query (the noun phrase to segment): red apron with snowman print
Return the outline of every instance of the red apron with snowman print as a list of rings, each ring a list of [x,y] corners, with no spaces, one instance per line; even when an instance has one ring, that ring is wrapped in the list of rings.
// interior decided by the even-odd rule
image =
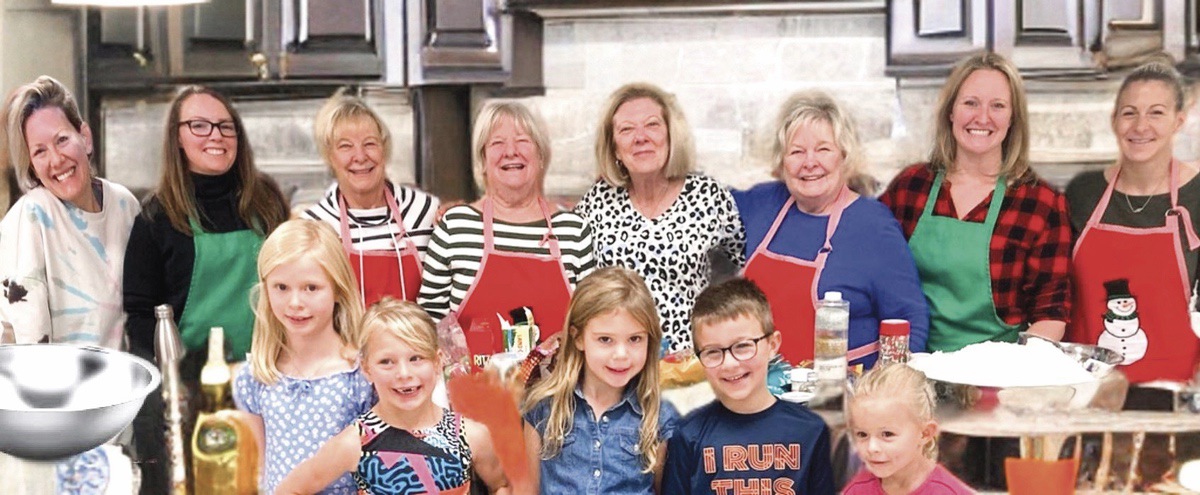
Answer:
[[[1189,284],[1180,243],[1179,223],[1187,230],[1189,249],[1195,249],[1200,243],[1192,229],[1189,212],[1178,204],[1176,165],[1173,160],[1169,168],[1171,209],[1167,213],[1164,227],[1136,228],[1105,224],[1100,221],[1112,196],[1117,177],[1113,178],[1091,215],[1075,246],[1072,261],[1074,292],[1074,309],[1065,340],[1089,344],[1095,344],[1121,352],[1125,358],[1120,367],[1132,384],[1159,380],[1186,381],[1192,377],[1200,352],[1200,341],[1191,329],[1189,310]]]

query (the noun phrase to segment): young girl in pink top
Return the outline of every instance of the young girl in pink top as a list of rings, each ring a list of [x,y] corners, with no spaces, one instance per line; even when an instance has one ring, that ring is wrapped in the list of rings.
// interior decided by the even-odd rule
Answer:
[[[936,462],[938,426],[934,419],[934,392],[922,372],[899,363],[871,370],[858,379],[848,406],[848,423],[856,451],[865,466],[845,487],[842,495],[960,495],[977,493]]]

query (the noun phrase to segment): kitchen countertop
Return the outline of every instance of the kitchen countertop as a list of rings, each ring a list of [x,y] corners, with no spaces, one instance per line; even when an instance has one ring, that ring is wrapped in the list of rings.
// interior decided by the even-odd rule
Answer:
[[[1001,411],[982,413],[968,413],[953,417],[939,419],[939,428],[944,432],[970,436],[991,437],[1009,437],[1069,433],[1164,433],[1200,432],[1200,414],[1141,411],[1129,411],[1113,412],[1097,410],[1074,411],[1026,416],[1021,416]]]

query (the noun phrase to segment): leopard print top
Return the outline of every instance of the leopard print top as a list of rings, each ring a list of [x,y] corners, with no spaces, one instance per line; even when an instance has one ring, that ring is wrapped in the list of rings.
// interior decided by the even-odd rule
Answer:
[[[731,193],[712,178],[694,173],[688,175],[677,199],[658,218],[648,219],[634,208],[627,189],[599,180],[581,199],[575,210],[592,226],[597,267],[617,265],[632,269],[643,277],[655,299],[665,338],[670,339],[670,352],[691,348],[690,317],[695,298],[710,282],[712,274],[709,257],[710,250],[716,249],[740,267],[744,264],[745,231]]]

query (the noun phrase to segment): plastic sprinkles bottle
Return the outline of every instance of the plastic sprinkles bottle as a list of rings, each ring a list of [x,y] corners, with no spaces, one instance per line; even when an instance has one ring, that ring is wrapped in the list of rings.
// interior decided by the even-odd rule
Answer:
[[[878,366],[893,363],[907,363],[909,356],[909,344],[910,324],[907,320],[899,319],[889,319],[881,321],[879,333],[879,351]]]

